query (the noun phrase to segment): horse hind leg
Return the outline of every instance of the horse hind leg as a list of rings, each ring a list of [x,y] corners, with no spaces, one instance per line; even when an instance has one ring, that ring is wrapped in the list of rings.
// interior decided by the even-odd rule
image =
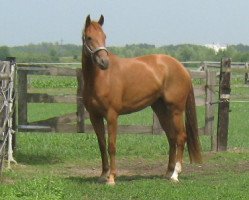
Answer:
[[[178,111],[173,109],[169,106],[166,106],[165,102],[161,99],[160,99],[152,105],[152,108],[158,117],[159,120],[161,125],[167,136],[169,144],[169,157],[168,168],[166,173],[166,177],[170,178],[173,181],[178,182],[178,175],[182,170],[182,162],[184,147],[186,140],[186,133],[184,129],[183,118],[183,112]]]
[[[168,125],[171,124],[171,114],[169,110],[167,108],[163,100],[161,99],[160,99],[151,106],[154,112],[155,112],[164,131],[165,132],[168,139],[169,147],[168,170],[167,168],[166,177],[170,178],[174,171],[176,163],[176,139],[174,136],[174,134],[169,134],[174,131],[170,129],[172,129],[172,126]]]
[[[180,174],[182,170],[182,166],[184,147],[186,142],[186,138],[187,138],[185,129],[184,125],[183,116],[183,112],[178,112],[178,111],[174,113],[173,112],[172,121],[172,125],[171,123],[172,129],[173,131],[169,134],[174,135],[176,136],[172,136],[176,138],[176,152],[175,157],[176,155],[176,160],[175,167],[173,173],[170,178],[173,181],[178,182],[178,178],[179,172]]]
[[[170,125],[168,136],[170,138],[174,138],[176,147],[175,161],[175,165],[174,170],[170,178],[173,181],[178,182],[178,176],[180,172],[181,174],[182,169],[182,165],[184,148],[186,141],[187,137],[184,125],[183,116],[183,112],[176,110],[177,111],[173,111],[171,116],[172,116],[169,120],[169,127]]]

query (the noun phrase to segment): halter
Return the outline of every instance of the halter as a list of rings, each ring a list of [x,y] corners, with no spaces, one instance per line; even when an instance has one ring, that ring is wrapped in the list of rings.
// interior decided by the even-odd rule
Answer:
[[[109,53],[106,47],[102,46],[104,47],[98,47],[93,50],[88,46],[85,40],[85,35],[83,38],[83,45],[90,55],[92,59],[93,62],[95,60],[93,58],[96,53],[102,50],[106,51],[107,54],[109,54]]]

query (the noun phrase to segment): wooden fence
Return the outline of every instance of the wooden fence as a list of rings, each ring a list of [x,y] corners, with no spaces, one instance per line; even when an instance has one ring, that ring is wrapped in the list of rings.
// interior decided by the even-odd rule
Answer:
[[[93,130],[91,125],[84,122],[88,117],[88,113],[85,111],[82,99],[83,82],[81,69],[65,68],[42,64],[18,64],[18,74],[18,131],[43,131],[66,132],[92,132]],[[213,102],[215,97],[214,88],[216,84],[216,72],[208,71],[190,71],[193,80],[198,80],[204,84],[199,84],[194,88],[195,92],[197,106],[205,106],[205,126],[199,128],[199,133],[208,135],[214,133],[214,107],[212,103],[206,103],[209,102]],[[78,85],[77,92],[77,96],[59,96],[44,94],[32,93],[28,93],[28,75],[40,75],[63,76],[70,76],[77,77]],[[77,103],[77,109],[75,112],[68,115],[49,119],[32,123],[28,122],[28,103]],[[162,130],[156,116],[153,114],[152,125],[147,126],[141,125],[120,125],[118,128],[119,133],[139,133],[158,134],[162,132]]]
[[[38,131],[69,132],[79,132],[76,125],[73,123],[77,121],[77,112],[72,113],[65,116],[55,117],[48,119],[30,123],[28,120],[28,103],[76,103],[77,99],[77,95],[54,95],[35,93],[28,93],[28,75],[39,75],[62,76],[67,76],[76,77],[77,70],[70,68],[59,67],[43,64],[42,65],[38,64],[19,64],[17,70],[17,74],[18,78],[17,82],[18,90],[18,131]]]
[[[93,128],[89,123],[85,123],[88,117],[88,113],[85,111],[82,99],[83,83],[81,70],[77,69],[67,68],[49,64],[18,64],[18,131],[34,131],[73,132],[93,132]],[[230,99],[224,100],[221,99],[228,96],[222,94],[221,87],[218,95],[218,87],[224,79],[223,75],[227,75],[231,72],[235,72],[244,75],[245,84],[249,83],[248,78],[249,68],[247,63],[240,63],[230,62],[229,67],[225,67],[225,74],[220,66],[224,66],[224,62],[203,62],[197,61],[195,62],[183,62],[184,65],[197,65],[200,70],[190,70],[190,73],[193,79],[196,102],[197,106],[204,106],[204,116],[198,116],[198,118],[204,117],[204,126],[199,127],[199,134],[211,135],[211,146],[212,150],[226,150],[229,118],[228,117],[228,112],[224,116],[224,108],[219,108],[218,125],[217,131],[214,130],[215,124],[215,109],[216,105],[222,106],[230,101]],[[61,95],[57,96],[53,95],[32,93],[28,93],[28,75],[40,75],[63,76],[71,76],[77,78],[78,86],[77,91],[77,95]],[[27,116],[28,110],[28,103],[63,103],[77,103],[77,109],[75,112],[68,115],[30,123]],[[162,131],[157,118],[153,113],[152,120],[152,125],[119,125],[118,129],[119,133],[137,133],[160,134]],[[227,109],[229,112],[229,105],[226,105]]]
[[[239,79],[240,81],[244,78],[244,88],[248,88],[249,80],[249,67],[248,62],[232,62],[231,58],[224,58],[219,62],[202,62],[200,65],[203,70],[211,70],[216,71],[219,81],[217,86],[219,86],[218,91],[218,96],[217,101],[210,101],[218,105],[217,124],[217,131],[212,136],[212,150],[217,151],[226,151],[228,142],[229,122],[229,113],[231,112],[230,107],[230,103],[249,103],[248,98],[248,94],[241,94],[237,95],[233,93],[230,95],[232,86],[236,87],[236,85],[231,84],[232,77],[233,78],[238,81]],[[243,84],[243,80],[242,82],[239,84]],[[191,63],[190,61],[186,63]]]
[[[14,112],[15,112],[14,106],[15,102],[14,93],[14,89],[15,83],[14,85],[15,77],[15,70],[16,66],[14,58],[8,58],[8,60],[6,61],[0,61],[0,174],[1,174],[3,167],[4,159],[6,155],[6,151],[7,152],[8,162],[8,167],[10,167],[10,162],[14,161],[12,154],[13,152],[12,144],[15,145],[15,137],[11,137],[14,132],[15,128],[15,116]]]
[[[221,151],[226,151],[228,143],[229,121],[229,116],[231,111],[230,108],[230,103],[249,103],[248,98],[248,92],[244,92],[236,95],[236,87],[241,87],[247,90],[249,89],[248,84],[249,84],[248,77],[249,70],[248,63],[240,63],[232,62],[231,58],[223,58],[220,65],[219,88],[218,112],[217,133],[217,144],[214,150]],[[244,86],[232,83],[232,78],[241,80],[244,75]],[[232,90],[235,89],[235,92]],[[238,110],[235,112],[239,112]],[[247,119],[242,119],[245,120]]]

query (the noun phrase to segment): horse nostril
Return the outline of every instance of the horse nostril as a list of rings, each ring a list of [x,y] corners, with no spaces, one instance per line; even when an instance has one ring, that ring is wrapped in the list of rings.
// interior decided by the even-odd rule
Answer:
[[[103,67],[107,69],[109,64],[109,63],[108,59],[102,59],[102,63]]]
[[[107,69],[109,64],[109,60],[108,59],[100,58],[99,58],[97,63],[98,63],[100,68],[103,70]]]
[[[108,57],[100,58],[102,57],[96,56],[95,59],[96,64],[98,64],[98,65],[102,70],[107,69],[109,65],[109,61]]]

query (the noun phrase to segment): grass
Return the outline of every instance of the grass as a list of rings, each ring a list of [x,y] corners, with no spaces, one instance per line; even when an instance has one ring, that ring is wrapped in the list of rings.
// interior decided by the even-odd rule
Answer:
[[[100,158],[95,134],[78,134],[66,133],[62,134],[40,133],[18,133],[17,137],[18,143],[18,147],[15,156],[19,164],[13,166],[11,171],[5,171],[0,186],[0,198],[11,200],[18,199],[130,199],[172,199],[247,199],[249,192],[247,189],[249,174],[248,166],[249,154],[249,139],[246,135],[247,122],[239,120],[248,114],[243,111],[249,108],[236,103],[231,105],[231,109],[239,112],[231,112],[231,122],[229,130],[229,151],[220,153],[209,152],[210,146],[210,140],[208,136],[202,136],[201,141],[203,149],[204,164],[201,166],[188,164],[188,156],[185,152],[185,157],[184,170],[180,177],[180,184],[174,184],[163,178],[166,167],[168,146],[166,138],[164,135],[155,136],[151,135],[141,135],[131,134],[119,135],[117,145],[118,149],[117,158],[119,176],[115,187],[110,187],[98,183],[97,178],[100,173]],[[123,123],[128,123],[130,119],[139,123],[148,117],[141,119],[142,113],[137,113],[123,119]],[[57,107],[53,107],[54,112],[69,109],[62,105]],[[34,112],[32,115],[35,120],[35,111],[38,107],[31,107]],[[150,110],[144,110],[145,116],[150,114]]]
[[[77,83],[76,78],[72,77],[62,76],[45,76],[32,75],[28,76],[28,78],[29,82],[27,83],[34,88],[40,88],[38,89],[47,88],[57,88],[55,89],[62,88],[75,88],[75,91],[77,87]]]
[[[220,153],[211,153],[204,150],[204,164],[201,166],[188,164],[187,154],[185,154],[185,168],[179,184],[174,184],[163,178],[163,174],[166,168],[167,157],[165,156],[168,146],[164,136],[140,135],[120,135],[118,138],[118,153],[117,158],[120,176],[117,179],[117,184],[114,188],[97,183],[97,177],[100,172],[100,162],[98,149],[96,143],[96,138],[94,134],[60,134],[18,133],[18,148],[15,156],[19,164],[14,166],[12,171],[5,171],[0,189],[0,197],[7,199],[118,199],[166,199],[200,199],[231,199],[246,199],[249,194],[247,186],[249,176],[248,167],[248,163],[249,157],[248,150],[232,151]],[[201,141],[205,142],[204,136]]]
[[[33,122],[41,120],[43,120],[54,117],[72,113],[75,112],[76,108],[76,104],[57,103],[56,104],[50,103],[29,103],[28,106],[28,122]]]
[[[58,134],[48,133],[17,133],[17,148],[15,154],[18,165],[12,165],[12,170],[5,170],[0,184],[0,199],[13,200],[19,199],[30,200],[37,199],[41,200],[78,199],[94,200],[113,199],[184,199],[248,199],[249,193],[248,189],[249,171],[249,154],[248,119],[249,103],[231,103],[228,148],[228,152],[210,152],[210,136],[201,136],[204,162],[202,165],[190,165],[186,151],[184,155],[184,167],[183,172],[180,176],[180,183],[176,184],[170,182],[163,177],[167,166],[167,158],[168,144],[165,135],[150,135],[128,134],[118,135],[117,146],[117,157],[118,175],[116,187],[111,187],[97,182],[101,167],[101,163],[96,136],[90,133],[84,134],[62,133]],[[29,104],[29,111],[28,116],[30,122],[68,113],[75,112],[76,104]],[[122,124],[137,124],[150,125],[152,113],[149,108],[143,111],[121,117],[119,121]],[[45,90],[52,94],[68,93],[73,95],[74,85],[70,83],[63,86],[63,79],[51,88],[47,88],[51,80],[49,78],[44,81]],[[204,124],[204,108],[199,106],[198,111],[199,126]],[[233,93],[242,94],[249,90],[236,88]],[[29,88],[36,92],[40,89],[39,81],[37,87]],[[57,85],[62,86],[62,89],[58,90]]]
[[[230,105],[230,109],[231,111],[229,115],[229,120],[228,145],[234,147],[244,148],[248,148],[249,146],[249,138],[247,134],[248,134],[249,124],[248,116],[249,110],[249,103],[231,103]]]

